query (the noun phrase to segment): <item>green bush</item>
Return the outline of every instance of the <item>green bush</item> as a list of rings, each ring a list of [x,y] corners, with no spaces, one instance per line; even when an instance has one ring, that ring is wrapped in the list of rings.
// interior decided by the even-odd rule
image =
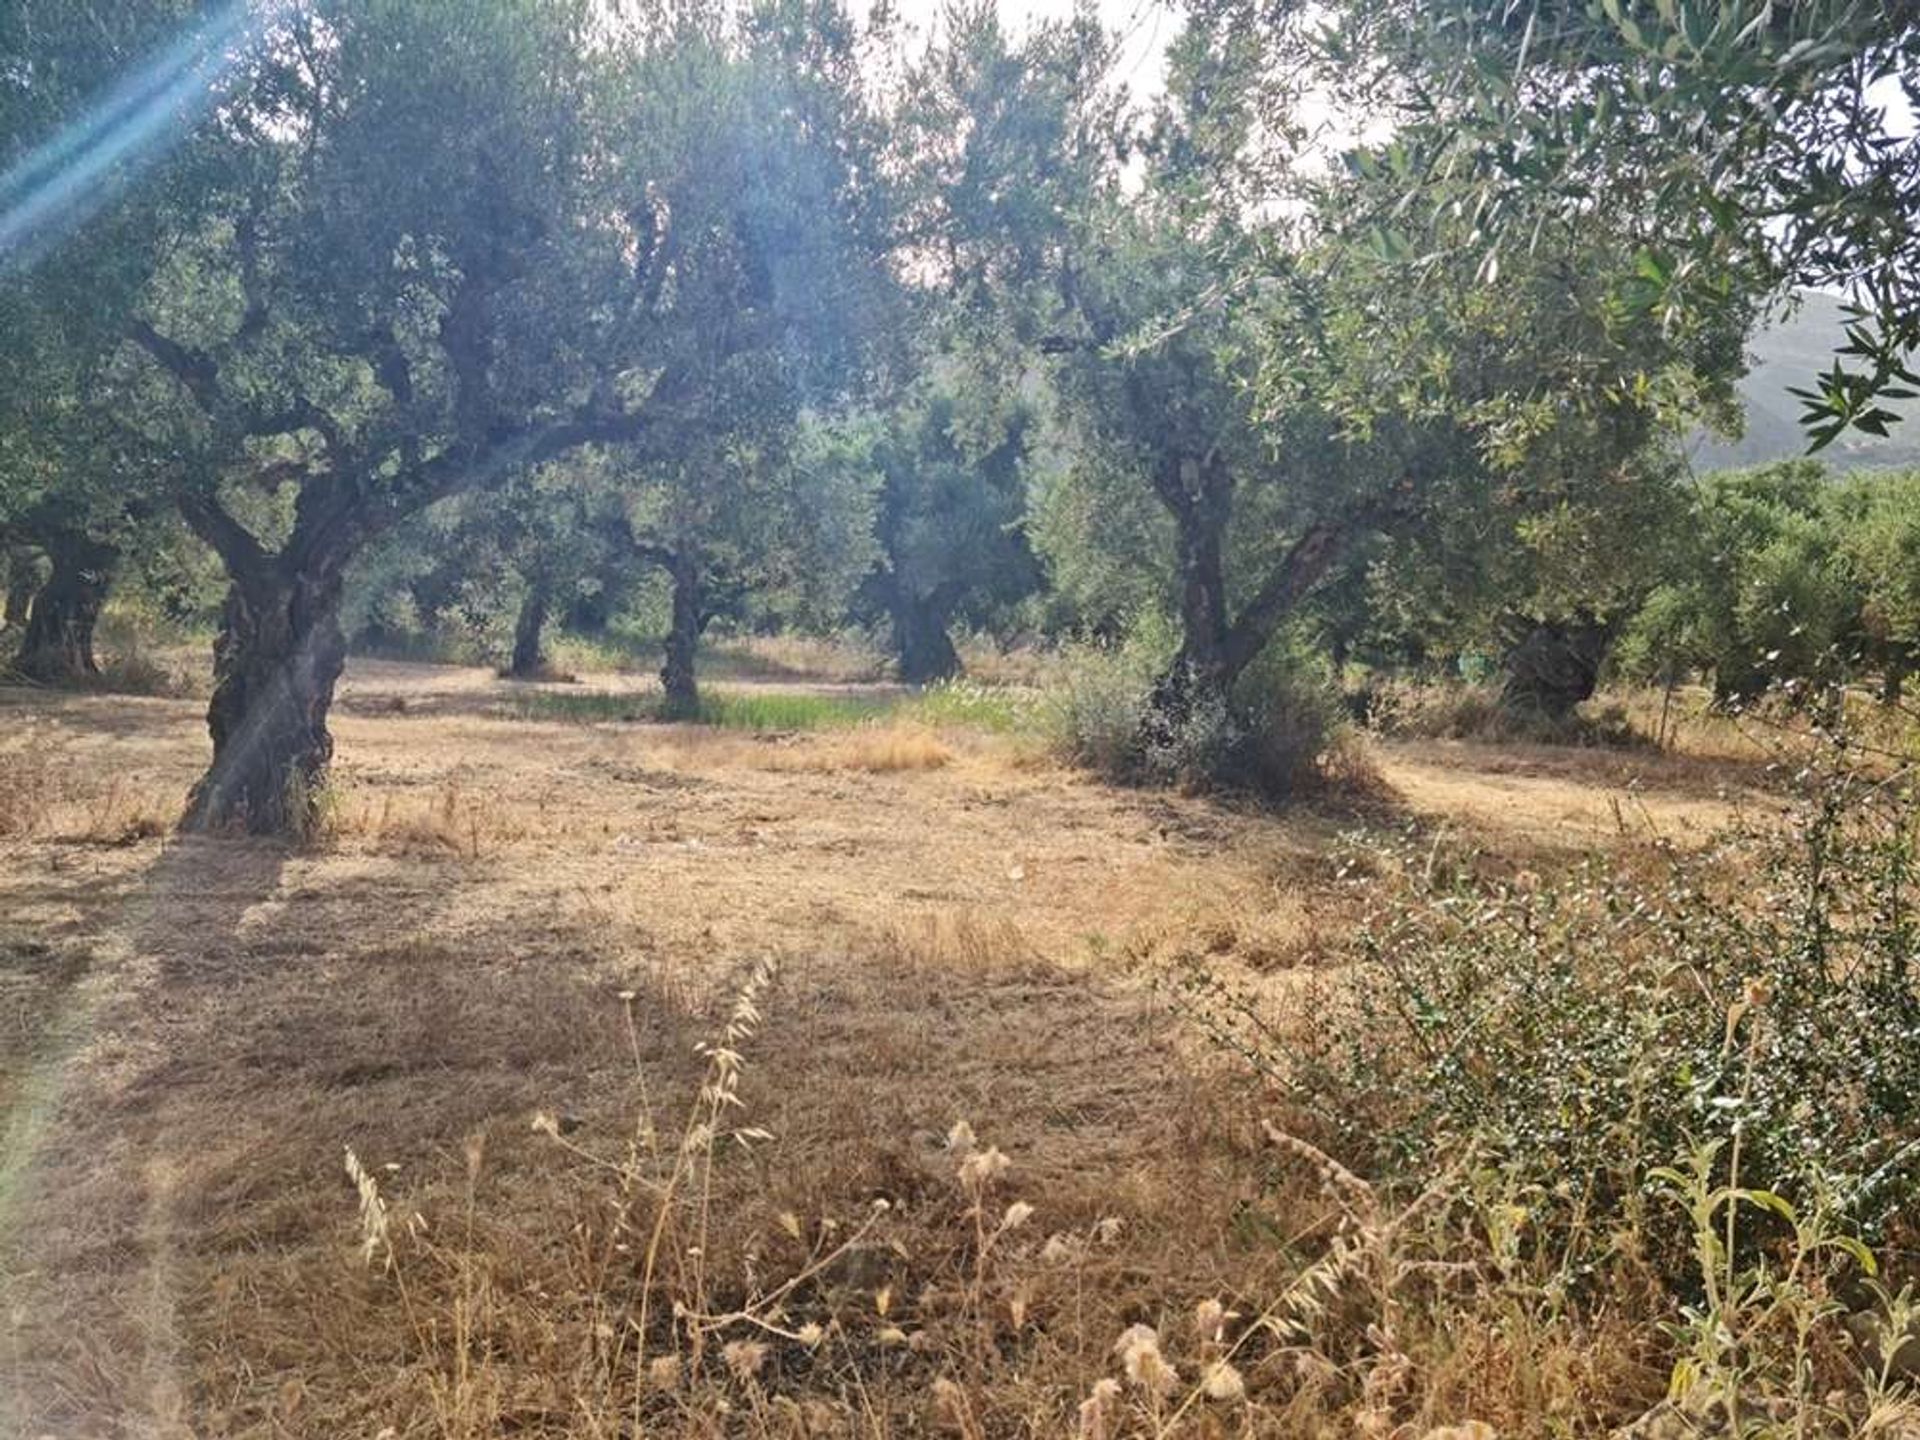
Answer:
[[[1069,654],[1063,669],[1063,679],[1052,699],[1051,729],[1054,748],[1064,760],[1121,781],[1137,782],[1148,778],[1148,763],[1143,753],[1142,733],[1148,698],[1155,679],[1173,655],[1173,634],[1164,622],[1150,616],[1131,628],[1124,644],[1090,645]]]
[[[1240,789],[1279,799],[1319,787],[1332,778],[1351,780],[1361,769],[1346,739],[1337,691],[1312,665],[1283,646],[1273,647],[1242,674],[1229,696],[1201,693],[1174,714],[1153,713],[1153,695],[1175,649],[1164,622],[1138,625],[1125,645],[1087,650],[1073,659],[1056,701],[1055,745],[1064,758],[1124,783]]]
[[[1199,1016],[1292,1095],[1298,1125],[1368,1174],[1415,1186],[1452,1163],[1491,1168],[1527,1200],[1534,1244],[1565,1257],[1570,1279],[1608,1265],[1623,1225],[1639,1236],[1640,1257],[1676,1286],[1697,1266],[1686,1218],[1670,1208],[1648,1216],[1646,1196],[1655,1172],[1718,1142],[1717,1181],[1776,1191],[1809,1213],[1816,1208],[1871,1242],[1911,1231],[1920,1166],[1920,1022],[1913,887],[1920,814],[1910,773],[1855,766],[1850,748],[1836,741],[1802,769],[1787,822],[1738,828],[1701,853],[1662,850],[1651,867],[1589,861],[1556,878],[1491,878],[1420,843],[1356,852],[1348,874],[1383,895],[1359,935],[1360,960],[1303,1024],[1289,1025],[1200,971],[1189,979]],[[1743,1233],[1764,1244],[1767,1225],[1748,1221]]]

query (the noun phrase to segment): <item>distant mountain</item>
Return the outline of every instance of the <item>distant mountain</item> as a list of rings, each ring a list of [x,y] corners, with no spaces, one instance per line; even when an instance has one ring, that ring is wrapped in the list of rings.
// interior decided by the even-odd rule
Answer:
[[[1819,292],[1806,292],[1798,309],[1789,318],[1754,336],[1749,343],[1754,367],[1736,386],[1746,409],[1745,434],[1732,443],[1707,435],[1698,436],[1690,445],[1693,467],[1699,472],[1760,464],[1805,454],[1807,439],[1798,422],[1803,404],[1788,392],[1790,387],[1809,388],[1817,374],[1831,367],[1836,349],[1845,342],[1845,319],[1838,299]],[[1884,440],[1850,429],[1817,456],[1835,469],[1920,465],[1920,400],[1886,404],[1904,416]]]

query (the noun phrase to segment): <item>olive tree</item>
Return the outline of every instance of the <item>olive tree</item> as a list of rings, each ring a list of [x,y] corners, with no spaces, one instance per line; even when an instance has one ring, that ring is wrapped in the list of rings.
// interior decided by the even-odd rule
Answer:
[[[22,631],[11,669],[39,682],[83,680],[96,672],[94,625],[124,551],[155,514],[173,474],[166,461],[114,418],[130,400],[113,363],[128,312],[158,263],[159,239],[142,216],[157,187],[146,158],[183,137],[163,126],[150,138],[139,131],[143,95],[196,73],[198,51],[228,34],[227,28],[192,29],[195,7],[177,0],[137,0],[89,12],[40,0],[23,0],[0,13],[0,531],[11,551],[8,620]],[[177,188],[195,183],[191,156],[173,179]],[[184,106],[203,109],[202,86],[186,88]],[[145,88],[114,85],[129,70]],[[174,44],[183,30],[195,44]]]
[[[1367,160],[1396,182],[1372,217],[1380,230],[1394,231],[1406,217],[1449,206],[1471,220],[1454,241],[1488,284],[1537,248],[1544,226],[1601,220],[1636,237],[1640,275],[1669,323],[1723,313],[1755,294],[1785,305],[1800,287],[1848,294],[1857,310],[1845,345],[1826,374],[1807,377],[1805,426],[1816,449],[1852,426],[1880,435],[1897,417],[1878,402],[1920,387],[1907,358],[1920,340],[1920,140],[1910,122],[1920,103],[1920,5],[1908,0],[1339,0],[1334,4],[1271,13],[1290,62],[1322,86],[1339,116],[1392,138]],[[1437,258],[1419,246],[1406,251],[1402,283],[1414,283]],[[1905,134],[1882,108],[1889,104],[1908,109]]]
[[[275,5],[218,118],[221,183],[190,203],[157,208],[173,239],[171,260],[127,335],[175,389],[175,434],[198,480],[177,496],[182,514],[223,559],[231,584],[216,650],[212,766],[193,794],[188,825],[296,828],[332,753],[326,716],[346,652],[338,620],[347,565],[373,538],[435,500],[597,445],[671,457],[711,421],[731,367],[769,363],[808,326],[843,314],[835,266],[847,217],[842,167],[819,161],[835,133],[769,123],[792,94],[777,71],[752,71],[732,15],[719,5],[614,16],[595,4],[520,0],[428,8],[396,0]],[[232,488],[266,473],[293,491],[285,533],[260,534],[235,513]]]

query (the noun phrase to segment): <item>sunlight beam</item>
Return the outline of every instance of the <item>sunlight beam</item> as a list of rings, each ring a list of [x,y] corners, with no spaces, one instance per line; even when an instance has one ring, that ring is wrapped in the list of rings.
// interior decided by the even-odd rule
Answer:
[[[0,175],[0,274],[29,265],[98,211],[133,174],[177,145],[215,101],[218,79],[232,67],[249,20],[248,0],[233,0],[110,87],[97,101]]]

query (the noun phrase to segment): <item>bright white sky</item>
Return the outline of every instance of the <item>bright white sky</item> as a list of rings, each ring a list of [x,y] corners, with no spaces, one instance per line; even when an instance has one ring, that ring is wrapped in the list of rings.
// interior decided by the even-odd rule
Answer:
[[[1895,77],[1889,77],[1869,87],[1866,92],[1869,101],[1880,106],[1886,118],[1885,122],[1889,133],[1899,137],[1910,137],[1915,133],[1916,118]]]
[[[1098,0],[1098,11],[1106,27],[1123,37],[1118,67],[1136,101],[1147,100],[1164,88],[1165,50],[1180,22],[1174,5],[1161,0]],[[1034,22],[1068,18],[1074,7],[1074,0],[996,0],[1003,23],[1016,35],[1024,33]],[[1902,138],[1914,135],[1917,119],[1895,79],[1890,77],[1869,88],[1868,98],[1883,110],[1889,132]],[[923,38],[935,29],[948,0],[894,0],[894,12]],[[857,10],[866,6],[855,0]]]

